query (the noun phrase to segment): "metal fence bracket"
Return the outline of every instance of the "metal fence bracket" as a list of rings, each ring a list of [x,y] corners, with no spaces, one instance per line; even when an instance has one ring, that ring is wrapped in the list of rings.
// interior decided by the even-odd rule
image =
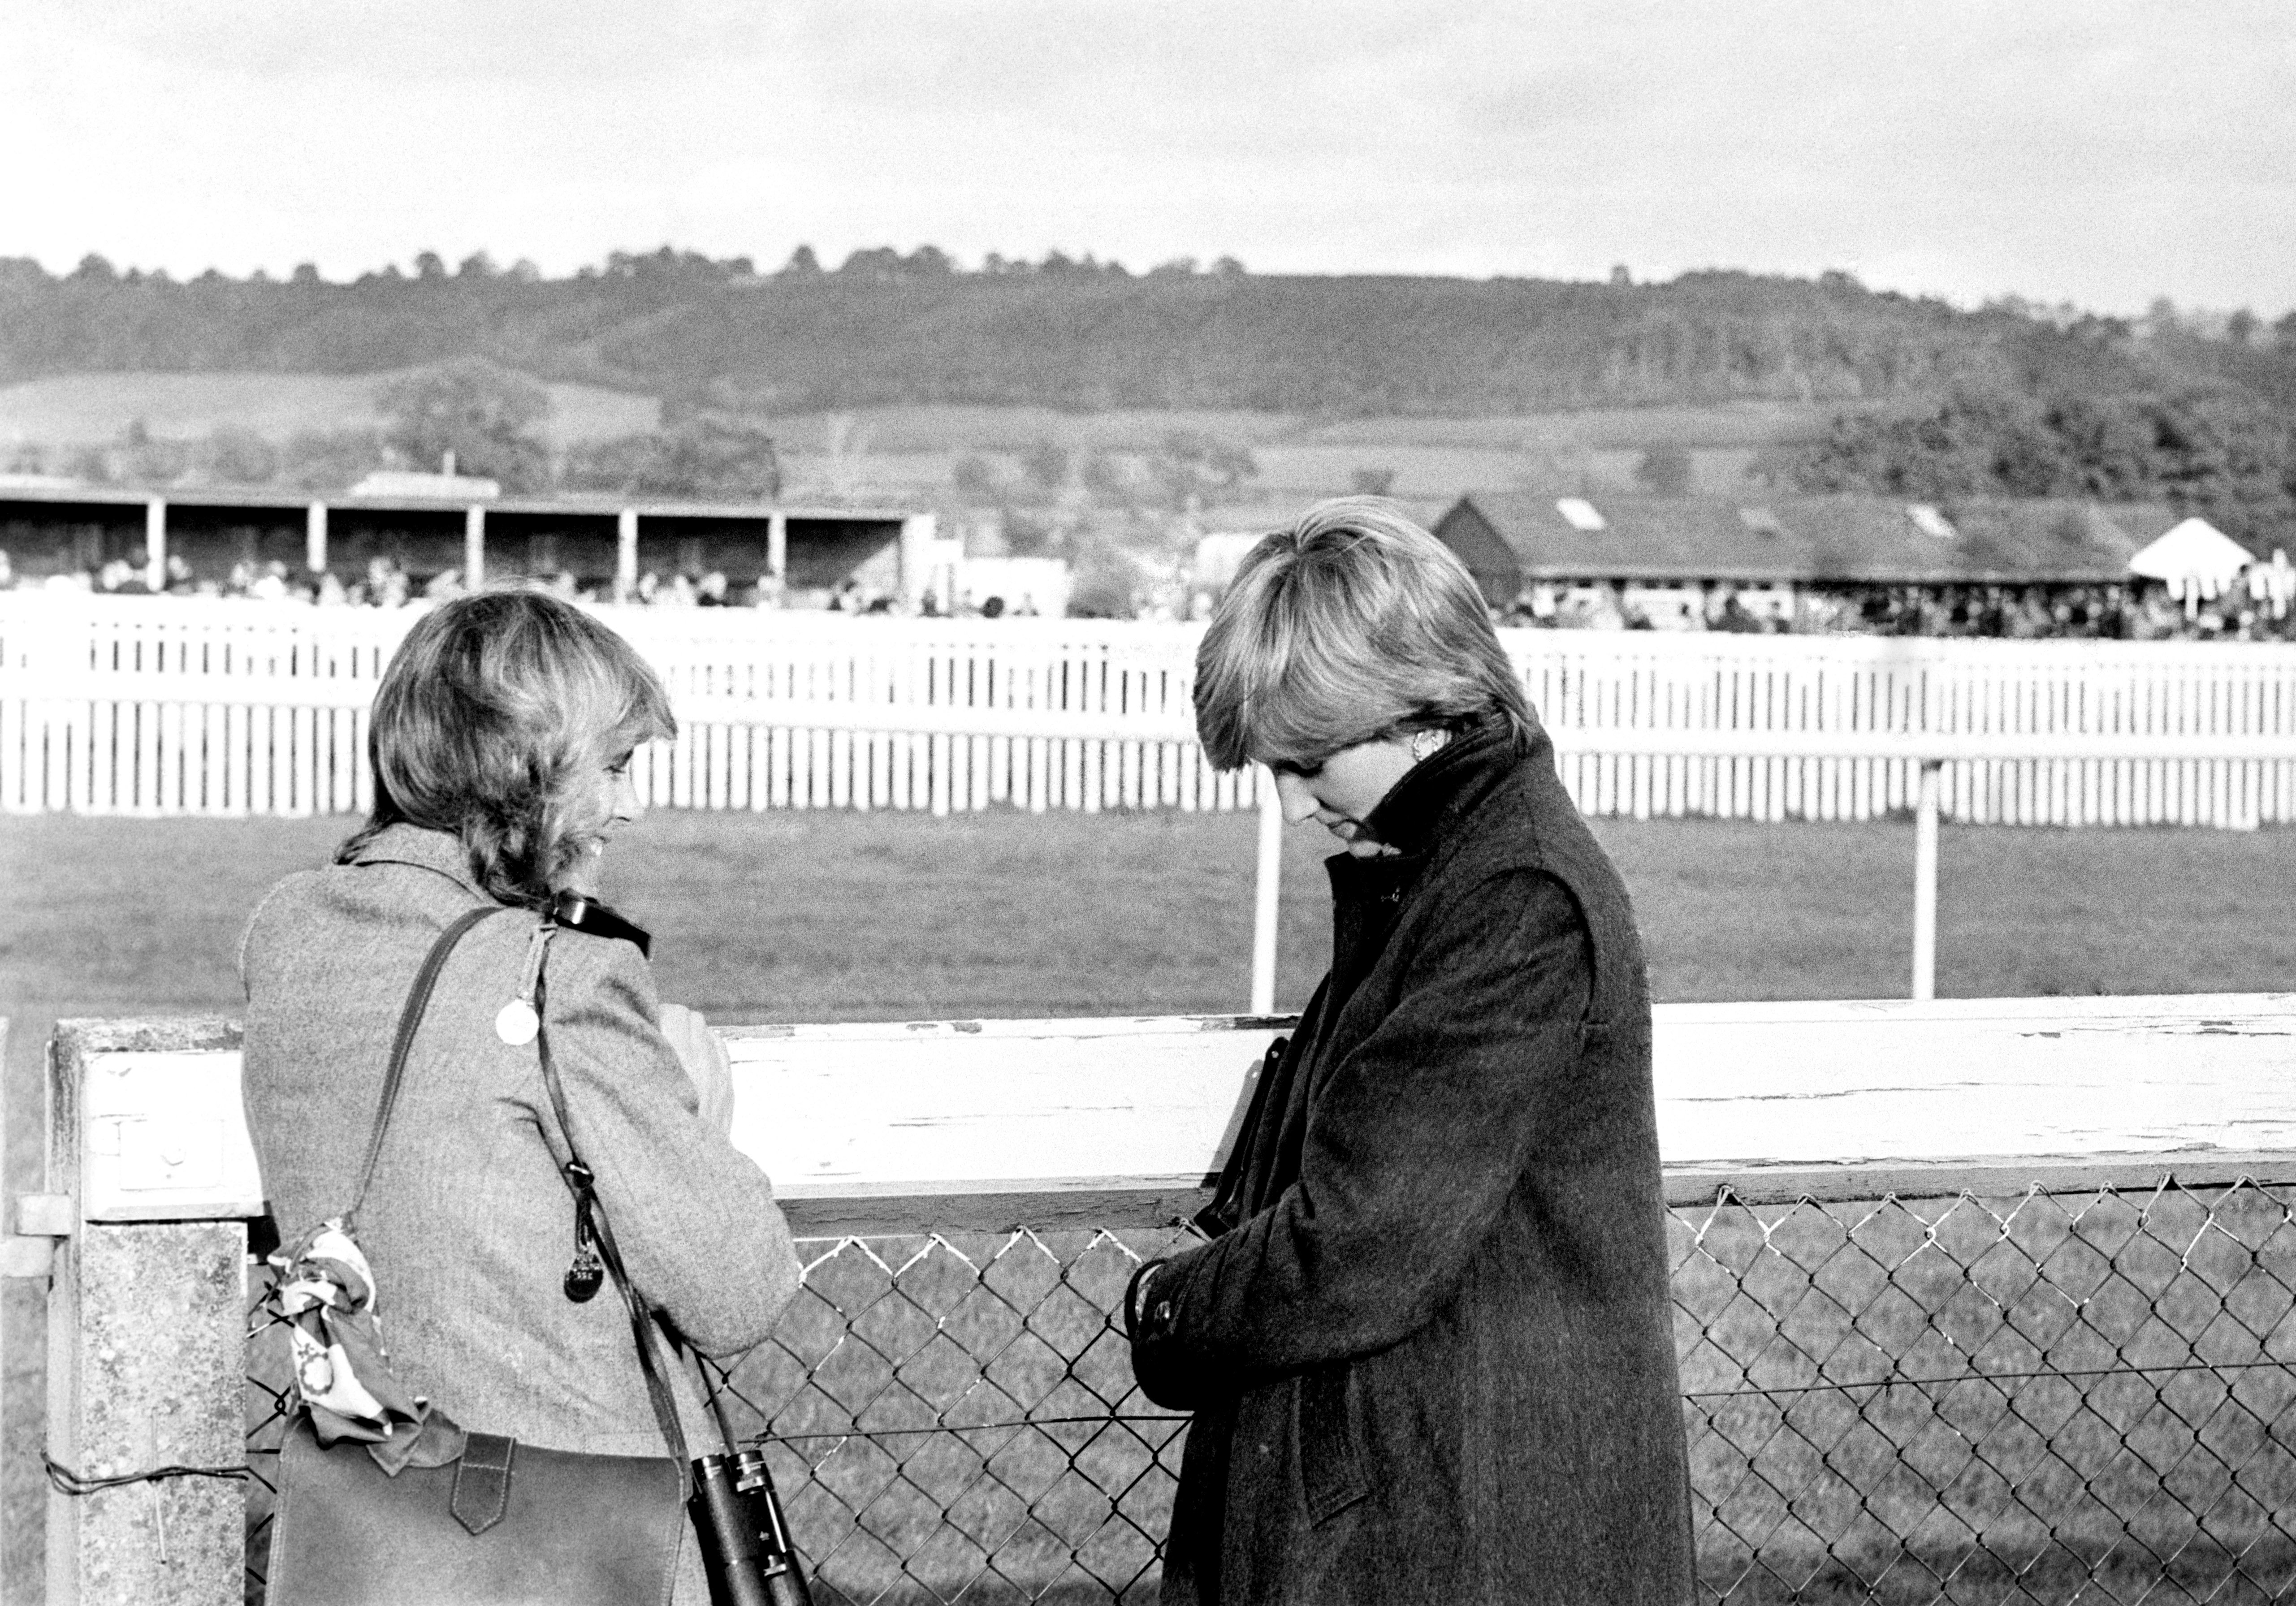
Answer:
[[[50,1274],[55,1239],[71,1237],[76,1227],[75,1212],[70,1196],[58,1194],[25,1194],[14,1200],[12,1231],[0,1236],[0,1278],[45,1279]]]

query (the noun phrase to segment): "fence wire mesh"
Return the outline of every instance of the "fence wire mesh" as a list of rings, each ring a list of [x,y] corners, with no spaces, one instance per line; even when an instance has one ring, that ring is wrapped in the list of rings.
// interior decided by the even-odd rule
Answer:
[[[1749,1206],[1731,1200],[1672,1212],[1673,1277],[1703,1599],[1744,1606],[1784,1602],[2296,1602],[2296,1187],[2243,1184]],[[773,1434],[774,1472],[824,1606],[1152,1601],[1185,1424],[1134,1390],[1115,1311],[1133,1268],[1186,1237],[1178,1228],[812,1241],[805,1287],[771,1340],[721,1378],[740,1431]],[[249,1601],[258,1602],[283,1391],[261,1364],[250,1368]]]

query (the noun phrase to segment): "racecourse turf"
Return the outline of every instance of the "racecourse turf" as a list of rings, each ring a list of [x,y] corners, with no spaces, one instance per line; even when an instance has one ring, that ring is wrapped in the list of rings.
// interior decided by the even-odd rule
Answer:
[[[1240,1011],[1248,1001],[1253,815],[998,812],[941,818],[891,812],[656,813],[628,829],[610,858],[608,895],[655,933],[661,993],[729,1022]],[[1947,828],[1941,840],[1938,991],[1943,996],[2281,990],[2296,976],[2296,834],[2198,831]],[[58,1016],[235,1012],[234,945],[253,903],[278,876],[323,862],[356,822],[341,818],[159,821],[47,815],[0,818],[0,1011],[12,1018],[6,1059],[10,1145],[17,1167],[37,1153],[37,1065],[49,1026]],[[1905,823],[1764,825],[1731,821],[1595,821],[1636,898],[1659,1000],[1904,996],[1908,986],[1913,840]],[[1295,1008],[1308,996],[1328,954],[1321,859],[1333,844],[1310,827],[1286,832],[1277,1004]]]
[[[607,894],[655,932],[661,993],[728,1021],[1224,1012],[1246,1004],[1255,820],[1250,815],[997,813],[940,818],[898,813],[654,814],[613,848]],[[0,1013],[11,1017],[6,1056],[7,1192],[36,1184],[41,1047],[57,1017],[235,1012],[235,940],[255,900],[280,875],[324,862],[354,821],[0,817]],[[2161,830],[2052,830],[1948,827],[1941,845],[1938,988],[1943,996],[2279,991],[2296,975],[2296,834]],[[1903,996],[1907,986],[1913,840],[1906,823],[1775,825],[1702,821],[1596,822],[1636,899],[1659,1000]],[[1326,957],[1321,832],[1287,832],[1277,1004],[1304,1003]],[[38,1464],[18,1453],[0,1478],[0,1569],[22,1582],[37,1555]],[[6,1388],[16,1421],[40,1388],[32,1289],[8,1291]]]

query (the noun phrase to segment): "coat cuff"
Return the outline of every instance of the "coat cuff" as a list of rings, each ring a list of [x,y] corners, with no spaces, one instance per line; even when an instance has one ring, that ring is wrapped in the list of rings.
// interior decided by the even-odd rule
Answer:
[[[1126,1290],[1124,1310],[1136,1382],[1153,1402],[1169,1408],[1194,1409],[1205,1390],[1201,1367],[1178,1332],[1185,1313],[1185,1285],[1193,1250],[1187,1257],[1148,1261],[1134,1274]]]
[[[1136,1340],[1144,1331],[1144,1316],[1139,1305],[1141,1291],[1151,1274],[1169,1264],[1168,1258],[1151,1258],[1138,1267],[1128,1280],[1120,1307],[1127,1340]]]

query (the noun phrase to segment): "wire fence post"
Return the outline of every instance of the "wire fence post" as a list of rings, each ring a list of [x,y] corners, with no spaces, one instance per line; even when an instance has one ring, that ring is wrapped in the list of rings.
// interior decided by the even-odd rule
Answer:
[[[1262,1016],[1273,1014],[1283,818],[1281,801],[1272,772],[1261,766],[1254,770],[1259,804],[1250,1013]]]
[[[172,1203],[165,1182],[180,1172],[196,1193],[210,1162],[202,1140],[223,1150],[216,1122],[91,1116],[129,1075],[137,1055],[114,1052],[119,1042],[205,1050],[217,1042],[193,1022],[61,1028],[52,1049],[48,1095],[48,1184],[78,1215],[55,1248],[47,1315],[46,1452],[52,1462],[45,1564],[46,1606],[135,1602],[140,1606],[237,1606],[245,1592],[244,1498],[240,1479],[246,1457],[246,1222]],[[138,1219],[87,1218],[100,1208],[132,1208]],[[87,1184],[93,1172],[111,1178],[102,1200],[92,1203]]]
[[[1919,1002],[1935,998],[1935,963],[1939,807],[1941,764],[1932,758],[1921,762],[1916,812],[1914,928],[1911,997]]]

